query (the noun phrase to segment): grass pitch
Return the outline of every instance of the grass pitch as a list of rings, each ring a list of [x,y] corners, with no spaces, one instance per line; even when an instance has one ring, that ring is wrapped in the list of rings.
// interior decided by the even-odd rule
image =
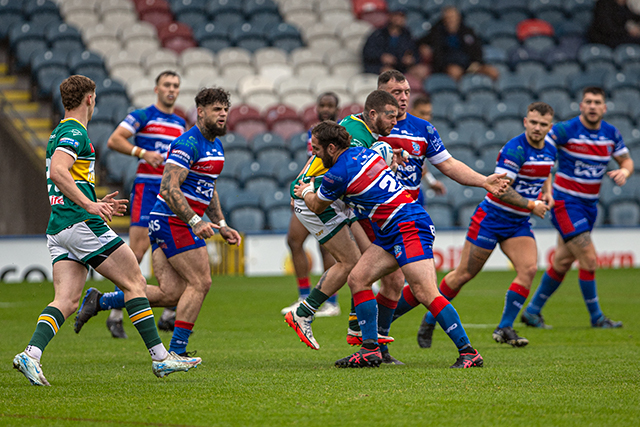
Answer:
[[[215,277],[188,346],[204,359],[199,368],[158,380],[152,373],[150,358],[134,327],[126,321],[127,340],[112,339],[105,326],[106,312],[89,321],[78,336],[72,331],[73,318],[68,319],[43,355],[43,370],[52,387],[33,387],[21,374],[11,368],[13,356],[23,350],[33,332],[37,316],[54,295],[51,283],[0,284],[0,426],[285,426],[370,426],[470,425],[543,426],[636,426],[640,421],[640,364],[638,356],[640,331],[638,270],[598,270],[599,297],[605,314],[624,323],[623,330],[592,330],[573,270],[543,312],[553,330],[540,330],[514,325],[531,343],[521,349],[494,343],[490,335],[500,319],[505,293],[514,276],[513,272],[483,272],[463,290],[454,302],[473,344],[485,358],[484,369],[448,370],[458,355],[454,346],[439,327],[435,332],[433,349],[419,349],[415,335],[425,308],[417,308],[393,324],[391,333],[396,339],[389,350],[407,366],[383,366],[378,369],[334,369],[334,361],[355,351],[345,343],[349,294],[346,288],[339,293],[343,314],[336,318],[319,318],[314,323],[314,333],[322,349],[310,351],[284,322],[278,310],[295,300],[295,280],[291,277],[269,278]],[[106,292],[113,288],[109,282],[89,283]],[[167,347],[171,334],[160,333]]]

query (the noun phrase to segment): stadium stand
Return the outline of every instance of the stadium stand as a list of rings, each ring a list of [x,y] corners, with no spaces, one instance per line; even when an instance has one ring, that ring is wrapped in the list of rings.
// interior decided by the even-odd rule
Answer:
[[[482,76],[466,76],[457,83],[445,75],[433,74],[421,82],[409,76],[413,92],[430,93],[434,107],[434,122],[447,147],[471,166],[487,174],[503,141],[523,131],[521,121],[527,103],[540,99],[554,106],[557,120],[576,116],[579,91],[587,85],[602,85],[607,91],[608,115],[604,118],[617,126],[635,153],[640,135],[640,46],[622,45],[613,50],[603,45],[590,45],[584,40],[594,0],[501,0],[490,2],[471,0],[445,0],[430,2],[414,0],[103,0],[8,0],[0,2],[0,38],[4,41],[9,57],[6,73],[25,75],[32,86],[25,102],[51,103],[52,111],[42,122],[29,118],[42,138],[35,148],[41,152],[49,130],[62,112],[57,86],[66,74],[86,74],[98,83],[98,104],[89,132],[101,157],[105,180],[116,185],[131,176],[123,161],[105,150],[107,136],[130,109],[155,102],[152,86],[156,73],[173,68],[182,75],[182,93],[177,104],[183,113],[193,108],[193,97],[200,87],[218,85],[230,91],[232,102],[225,145],[229,181],[220,188],[245,189],[243,166],[256,163],[273,174],[270,178],[282,190],[306,160],[306,131],[317,119],[314,104],[318,93],[330,90],[339,94],[342,107],[340,117],[360,112],[366,95],[376,87],[377,76],[361,74],[360,50],[370,31],[385,24],[387,9],[401,5],[407,12],[407,23],[415,38],[425,34],[438,19],[441,6],[454,4],[483,39],[485,58],[502,71],[496,83]],[[624,202],[607,194],[603,196],[603,224],[618,224],[626,212],[633,217],[633,203],[640,203],[640,194],[625,194],[625,205],[612,209],[609,205]],[[433,202],[443,224],[466,225],[466,205],[450,200]],[[238,217],[250,225],[278,229],[289,216],[272,214],[267,208],[261,215],[245,211]],[[266,135],[271,135],[276,145],[263,145]]]

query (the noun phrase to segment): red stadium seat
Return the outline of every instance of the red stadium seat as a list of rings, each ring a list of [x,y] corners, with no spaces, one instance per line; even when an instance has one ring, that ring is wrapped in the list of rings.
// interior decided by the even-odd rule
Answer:
[[[267,125],[270,127],[277,121],[288,120],[300,121],[298,114],[295,110],[287,105],[283,104],[279,104],[272,107],[268,108],[264,114],[264,118]]]
[[[136,0],[135,3],[136,9],[141,20],[151,23],[158,29],[163,24],[169,23],[173,21],[173,15],[170,6],[166,0]]]
[[[298,119],[294,120],[285,119],[275,122],[271,127],[271,132],[275,133],[281,136],[285,139],[287,139],[296,134],[303,132],[307,129],[303,123],[303,122]]]
[[[248,139],[252,138],[256,135],[268,131],[267,125],[262,121],[250,120],[247,120],[236,123],[233,129],[234,132],[239,134]]]
[[[161,24],[158,28],[158,36],[163,46],[179,53],[188,48],[195,47],[198,45],[193,38],[193,35],[191,27],[183,23],[177,22],[168,22]]]
[[[230,130],[234,129],[235,125],[243,121],[258,121],[264,123],[261,115],[259,111],[255,108],[251,106],[245,104],[241,104],[231,109],[228,116],[227,121]]]
[[[180,37],[171,38],[167,39],[163,42],[163,46],[168,49],[172,50],[179,54],[183,51],[190,48],[196,47],[199,45],[192,39],[187,39]]]
[[[387,12],[387,4],[385,0],[352,0],[354,14],[360,19],[362,19],[362,15],[366,13],[379,12]]]
[[[166,39],[181,37],[187,39],[193,39],[193,33],[191,27],[183,23],[179,22],[170,22],[160,25],[158,28],[158,37],[160,41],[164,43]]]
[[[367,12],[362,14],[360,18],[361,20],[369,23],[376,28],[382,28],[387,24],[388,20],[388,13],[381,11],[376,11],[372,12]]]
[[[136,9],[140,15],[149,11],[162,11],[171,12],[171,8],[169,4],[166,0],[134,0],[134,4]]]
[[[521,21],[516,28],[517,38],[521,41],[533,36],[547,36],[554,37],[554,30],[552,26],[547,22],[543,20],[537,19],[529,19]]]
[[[302,120],[304,124],[307,129],[318,122],[318,116],[315,105],[310,105],[309,107],[305,108],[302,114],[301,115]]]
[[[167,23],[173,22],[173,16],[170,12],[160,11],[150,11],[143,14],[140,14],[140,18],[142,21],[149,22],[157,28],[161,25]]]
[[[341,108],[340,112],[339,113],[339,119],[342,119],[352,114],[358,114],[362,112],[363,110],[363,106],[357,103],[352,103]]]

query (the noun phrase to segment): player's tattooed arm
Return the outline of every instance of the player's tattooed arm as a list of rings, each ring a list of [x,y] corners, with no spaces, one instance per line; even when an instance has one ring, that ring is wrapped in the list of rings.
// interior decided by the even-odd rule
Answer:
[[[206,208],[205,213],[209,218],[212,222],[217,223],[225,219],[222,212],[217,191],[214,190],[213,196],[208,207]]]
[[[182,220],[186,223],[196,214],[188,203],[180,187],[185,180],[189,173],[188,169],[168,163],[165,167],[160,188],[160,193],[172,211]]]
[[[518,193],[517,193],[513,187],[509,186],[506,190],[504,194],[499,197],[499,199],[505,202],[518,207],[526,208],[529,200],[523,197]]]

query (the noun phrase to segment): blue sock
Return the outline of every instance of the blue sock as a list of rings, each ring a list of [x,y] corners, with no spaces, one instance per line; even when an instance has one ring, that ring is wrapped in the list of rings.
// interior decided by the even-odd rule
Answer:
[[[393,301],[385,297],[381,293],[377,293],[376,299],[378,306],[378,333],[385,336],[389,335],[390,328],[397,303],[396,301]],[[389,349],[386,344],[380,344],[380,350],[385,352]]]
[[[455,345],[460,350],[470,345],[469,339],[463,327],[458,314],[454,307],[444,297],[440,296],[440,297],[435,298],[428,308],[430,312],[434,313],[436,320]]]
[[[304,277],[300,278],[297,278],[298,286],[299,297],[303,299],[304,299],[309,296],[310,292],[310,282],[309,277]]]
[[[173,333],[170,344],[169,352],[174,352],[177,354],[181,354],[186,352],[186,348],[188,344],[189,338],[192,332],[193,324],[188,322],[176,321]]]
[[[354,295],[355,307],[359,325],[361,329],[363,341],[368,339],[377,342],[378,320],[378,306],[373,293],[371,290],[359,291]]]
[[[450,302],[459,292],[459,290],[454,290],[449,287],[446,282],[445,278],[443,278],[440,284],[439,289],[440,294]],[[430,325],[436,325],[436,319],[434,315],[429,311],[425,315],[423,321],[424,322]]]
[[[117,291],[105,293],[101,296],[99,302],[101,310],[120,309],[125,307],[124,297],[124,293],[116,287]]]
[[[335,293],[333,295],[329,297],[327,301],[334,305],[337,304],[338,299],[338,295],[339,294]]]
[[[501,320],[498,326],[499,328],[508,327],[512,327],[515,320],[518,314],[522,308],[529,294],[529,290],[518,284],[512,283],[509,289],[506,293],[505,300],[505,304]]]
[[[603,314],[599,305],[596,286],[595,276],[595,272],[579,269],[579,282],[585,303],[590,314],[592,324],[595,324],[596,322]]]
[[[397,306],[393,315],[392,322],[394,321],[414,308],[419,305],[419,303],[411,291],[409,286],[410,285],[406,284],[403,289],[400,300],[398,301]]]
[[[558,288],[564,279],[564,274],[557,273],[551,266],[543,275],[539,286],[533,296],[526,309],[527,312],[531,314],[539,314],[549,298]]]

